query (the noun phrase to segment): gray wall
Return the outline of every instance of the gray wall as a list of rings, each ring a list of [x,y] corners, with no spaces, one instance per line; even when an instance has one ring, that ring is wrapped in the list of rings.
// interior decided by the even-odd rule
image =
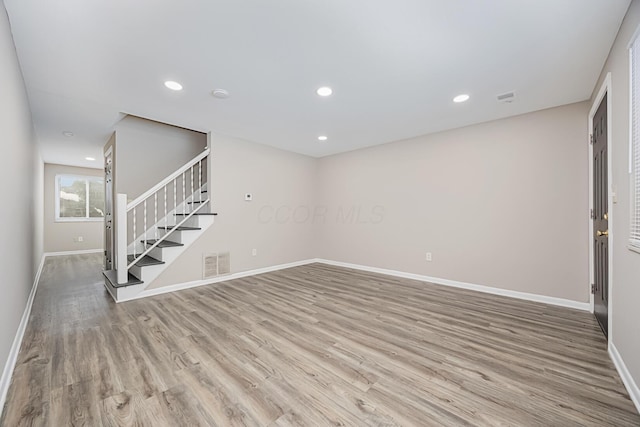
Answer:
[[[184,129],[132,116],[127,116],[116,125],[115,139],[114,176],[114,183],[115,193],[126,193],[129,200],[133,200],[202,152],[205,148],[207,143],[207,135],[202,133]]]
[[[55,176],[61,174],[104,177],[103,169],[84,168],[51,164],[44,164],[44,252],[52,252],[71,251],[97,249],[104,249],[104,221],[56,222],[55,217]],[[74,241],[78,236],[83,236],[83,242]]]
[[[584,302],[588,302],[588,249],[587,230],[588,188],[587,103],[579,103],[328,157],[319,160],[319,204],[327,209],[326,221],[317,228],[318,254],[321,258],[397,270],[435,277]],[[426,252],[432,252],[433,262],[426,262]]]
[[[594,89],[594,100],[607,73],[611,71],[612,81],[612,150],[611,154],[613,181],[612,186],[617,189],[617,202],[613,207],[610,223],[613,233],[610,243],[613,254],[613,276],[610,321],[612,325],[611,340],[620,353],[636,384],[640,385],[640,254],[627,249],[630,229],[630,176],[628,172],[629,158],[629,93],[629,67],[628,46],[634,33],[640,25],[640,1],[634,0],[625,18],[601,75],[598,83]]]
[[[41,224],[42,218],[41,186],[35,181],[42,176],[41,163],[35,149],[35,137],[24,82],[18,62],[7,15],[3,3],[0,3],[0,95],[0,128],[2,132],[1,142],[3,155],[0,156],[0,180],[3,184],[3,207],[0,211],[0,224],[3,224],[3,234],[0,245],[0,288],[0,366],[4,366],[13,341],[33,283],[34,265],[38,264],[41,257],[42,239],[42,227],[33,224]]]
[[[154,288],[202,279],[202,254],[229,251],[231,255],[231,270],[237,272],[314,258],[314,225],[307,217],[305,209],[314,207],[316,188],[316,159],[241,140],[219,135],[212,135],[211,193],[213,198],[213,210],[219,214],[214,225],[163,273],[149,288]],[[252,193],[253,201],[247,203],[244,199],[244,193]],[[253,248],[257,249],[257,256],[252,256]]]

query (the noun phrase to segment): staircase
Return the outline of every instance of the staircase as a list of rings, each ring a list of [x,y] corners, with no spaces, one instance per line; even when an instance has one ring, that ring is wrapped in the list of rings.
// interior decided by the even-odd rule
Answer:
[[[116,302],[133,298],[149,286],[157,277],[213,224],[216,214],[211,209],[211,202],[207,186],[207,164],[209,153],[208,149],[174,172],[152,188],[131,202],[127,202],[127,194],[117,194],[114,216],[115,232],[114,239],[115,269],[104,271],[105,285]]]

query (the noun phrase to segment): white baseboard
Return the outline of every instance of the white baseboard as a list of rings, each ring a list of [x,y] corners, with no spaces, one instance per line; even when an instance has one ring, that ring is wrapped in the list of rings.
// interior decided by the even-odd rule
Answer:
[[[609,354],[635,406],[640,414],[640,389],[634,380],[627,368],[625,363],[617,349],[613,343],[609,341]]]
[[[576,309],[586,311],[590,311],[590,304],[586,302],[581,302],[565,299],[509,290],[481,285],[451,280],[398,271],[329,260],[321,259],[317,259],[316,262],[342,267],[377,273],[387,275],[416,280],[442,285],[470,290],[520,299]]]
[[[106,281],[104,285],[109,294],[112,298],[115,303],[117,303],[118,302],[117,297],[114,293],[109,285],[107,285]],[[102,279],[103,280],[108,280],[105,278],[103,274]]]
[[[39,281],[43,268],[46,256],[47,255],[43,255],[39,266],[27,301],[26,306],[9,353],[7,361],[4,367],[0,381],[0,415],[1,417],[14,370],[16,365],[19,352],[24,336],[29,319]]]
[[[323,259],[309,259],[300,261],[241,272],[215,278],[188,282],[143,291],[133,297],[121,299],[117,302],[123,302],[206,285],[270,272],[313,263],[320,263],[399,277],[481,292],[543,303],[586,311],[590,311],[590,304],[571,300],[497,288],[416,274],[380,268]]]
[[[173,292],[206,285],[252,276],[280,270],[309,264],[317,262],[317,259],[308,259],[290,263],[277,265],[220,276],[215,278],[193,281],[153,289],[145,290],[134,296],[129,298],[124,298],[117,301],[118,303]]]
[[[105,249],[89,249],[85,250],[66,251],[52,252],[48,252],[44,253],[43,257],[54,256],[75,255],[84,254],[99,253],[103,253]]]

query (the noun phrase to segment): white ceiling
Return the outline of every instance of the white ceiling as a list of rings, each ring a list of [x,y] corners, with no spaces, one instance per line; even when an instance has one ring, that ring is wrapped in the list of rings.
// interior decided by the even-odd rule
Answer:
[[[74,0],[5,0],[26,84],[43,157],[46,162],[93,166],[84,156],[100,157],[101,149],[123,112],[202,131],[213,131],[313,156],[322,156],[588,99],[631,0],[393,0],[184,0],[120,0],[98,1]],[[512,104],[497,104],[495,95],[514,90],[518,99]],[[314,91],[325,84],[335,89],[333,97],[319,98]],[[213,88],[226,88],[232,96],[224,101],[209,95]],[[184,91],[172,92],[162,85],[168,79],[183,83]],[[472,96],[466,104],[453,104],[452,98],[463,92]],[[318,142],[317,135],[328,135],[329,141]],[[66,129],[76,134],[71,138],[61,135]]]

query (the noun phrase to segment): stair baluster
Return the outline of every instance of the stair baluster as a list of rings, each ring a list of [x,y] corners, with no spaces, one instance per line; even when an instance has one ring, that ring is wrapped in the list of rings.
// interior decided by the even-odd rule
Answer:
[[[125,235],[118,238],[117,247],[130,249],[129,255],[118,264],[117,269],[119,275],[121,269],[127,271],[135,265],[141,268],[140,261],[144,266],[149,265],[148,254],[158,246],[165,248],[171,241],[170,236],[173,230],[180,231],[191,229],[187,223],[193,215],[201,215],[200,211],[204,212],[203,208],[209,203],[208,197],[202,197],[203,185],[207,185],[203,180],[203,162],[206,162],[210,152],[208,149],[177,170],[155,186],[131,202],[126,203],[126,194],[119,194],[118,197],[123,197],[125,209],[123,213],[118,214],[124,227]],[[127,231],[126,223],[132,219],[133,237]],[[171,210],[170,200],[169,185],[173,185],[173,209]],[[149,212],[150,208],[151,198],[153,196],[153,215]],[[173,214],[182,218],[173,220],[168,217]],[[137,222],[142,223],[139,236]],[[141,221],[137,217],[139,212],[143,217]],[[179,185],[183,187],[178,197]],[[182,203],[182,214],[178,209]],[[138,252],[138,244],[143,248]],[[213,213],[205,213],[205,215],[216,215]],[[165,229],[162,234],[158,229]],[[181,178],[182,182],[177,181]]]
[[[133,234],[134,240],[133,245],[134,259],[137,255],[137,246],[135,242],[135,236],[137,236],[136,229],[136,223],[137,217],[136,213],[136,209],[134,206],[133,211]]]
[[[144,206],[143,228],[144,232],[144,245],[143,250],[146,248],[147,244],[147,200],[145,200],[143,204]]]
[[[155,193],[154,198],[154,224],[157,224],[158,222],[158,200],[157,193]],[[154,227],[154,236],[157,241],[158,238],[158,228],[156,227]]]
[[[191,192],[190,190],[191,196],[191,200],[192,202],[196,199],[193,197],[194,189],[194,169],[193,165],[190,169],[191,183]],[[190,209],[191,210],[193,210],[193,202]]]

